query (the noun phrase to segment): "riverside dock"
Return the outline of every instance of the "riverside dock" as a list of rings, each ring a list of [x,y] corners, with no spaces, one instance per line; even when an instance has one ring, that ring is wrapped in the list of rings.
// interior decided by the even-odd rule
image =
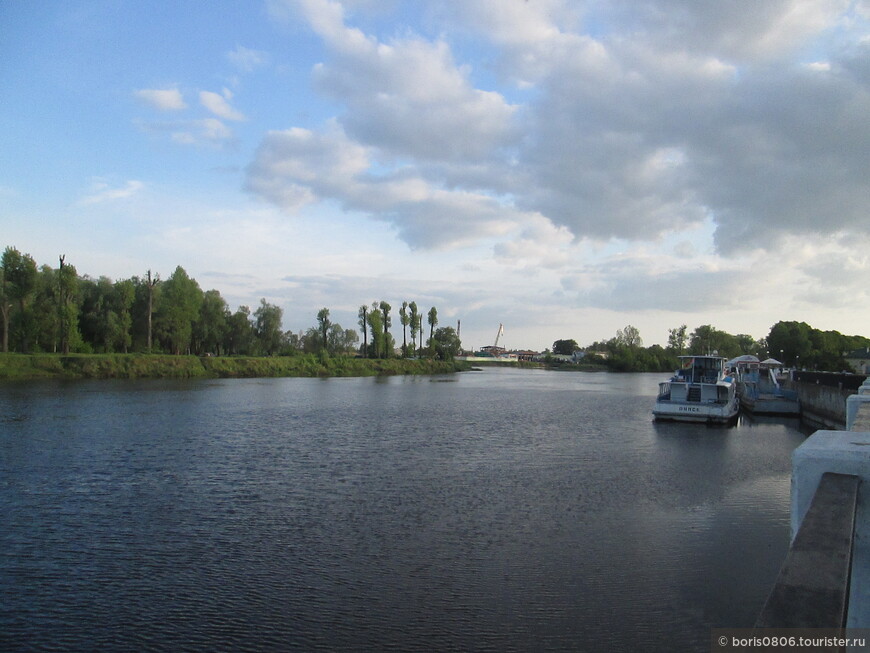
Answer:
[[[791,543],[779,576],[756,623],[756,628],[870,628],[870,380],[865,380],[855,393],[844,400],[843,412],[846,417],[846,430],[818,430],[795,450],[792,458]]]

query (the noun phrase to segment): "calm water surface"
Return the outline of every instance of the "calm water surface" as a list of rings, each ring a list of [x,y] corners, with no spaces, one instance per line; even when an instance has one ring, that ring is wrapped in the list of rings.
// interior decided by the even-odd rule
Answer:
[[[0,386],[0,650],[479,650],[708,651],[711,627],[751,627],[777,574],[788,544],[790,452],[806,438],[792,421],[741,422],[735,429],[653,423],[650,412],[661,375],[620,375],[489,369],[450,377],[39,383]]]

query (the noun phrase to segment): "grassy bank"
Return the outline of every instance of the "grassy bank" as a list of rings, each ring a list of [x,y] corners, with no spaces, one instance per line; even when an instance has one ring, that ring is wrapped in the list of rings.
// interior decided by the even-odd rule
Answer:
[[[132,354],[80,355],[31,354],[0,354],[0,380],[63,378],[219,378],[288,377],[361,376],[446,373],[470,369],[469,365],[459,362],[397,359],[381,360],[305,355],[286,357],[209,357]]]

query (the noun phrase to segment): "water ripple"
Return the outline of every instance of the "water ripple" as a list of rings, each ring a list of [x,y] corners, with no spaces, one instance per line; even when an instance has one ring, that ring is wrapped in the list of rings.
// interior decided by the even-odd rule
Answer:
[[[656,378],[491,370],[436,384],[407,379],[294,379],[73,385],[4,394],[0,449],[0,595],[0,649],[57,651],[481,650],[688,650],[706,646],[711,626],[749,626],[781,563],[788,537],[789,455],[803,437],[794,428],[775,423],[734,429],[662,428],[648,419]]]

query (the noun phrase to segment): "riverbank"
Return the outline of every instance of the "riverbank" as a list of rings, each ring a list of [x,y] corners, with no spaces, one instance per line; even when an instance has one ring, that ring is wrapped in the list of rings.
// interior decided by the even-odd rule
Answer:
[[[125,378],[223,378],[290,377],[365,376],[450,373],[470,369],[470,365],[451,361],[391,359],[365,359],[349,357],[333,357],[308,354],[285,357],[206,357],[151,354],[74,354],[68,355],[46,354],[0,354],[0,380],[20,380],[62,378],[66,379]]]

